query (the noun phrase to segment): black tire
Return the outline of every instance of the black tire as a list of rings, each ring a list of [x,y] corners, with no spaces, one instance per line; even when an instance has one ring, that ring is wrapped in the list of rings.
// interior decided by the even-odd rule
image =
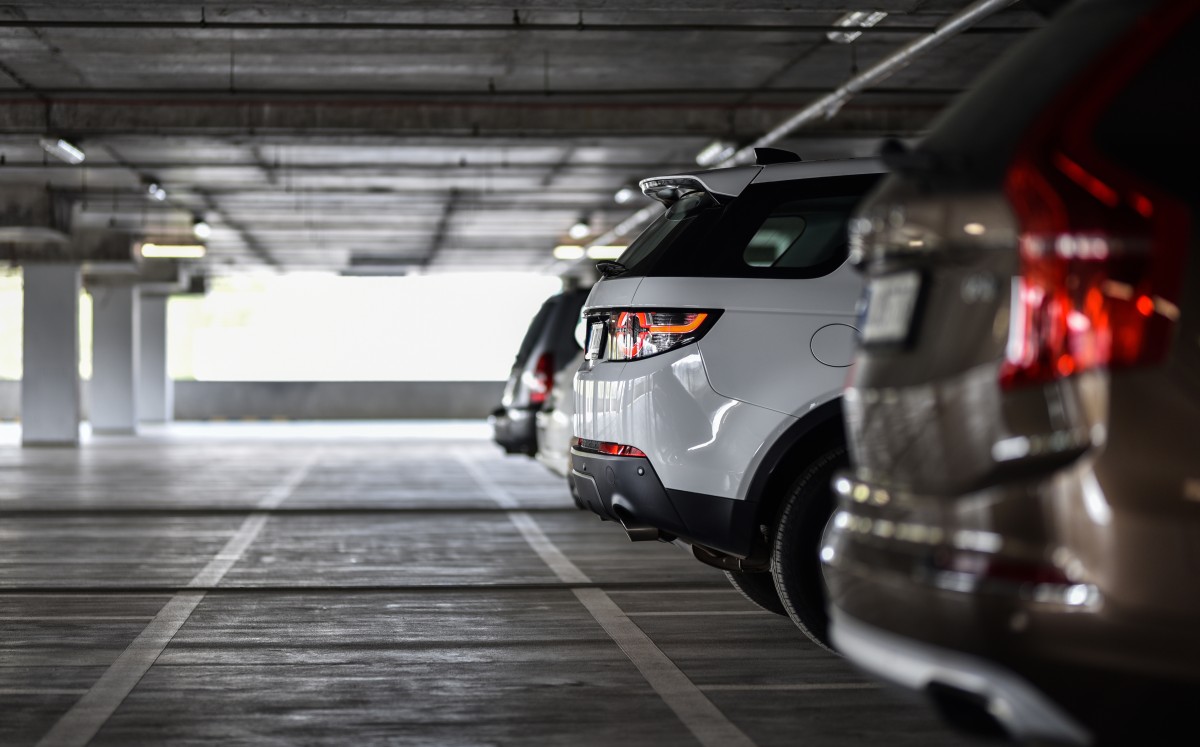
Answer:
[[[818,453],[791,486],[780,507],[773,539],[771,565],[775,586],[781,602],[789,617],[813,641],[830,651],[835,651],[829,639],[826,593],[819,555],[821,537],[834,509],[835,502],[830,483],[835,472],[847,466],[848,462],[844,444],[837,444]]]
[[[770,572],[755,572],[731,571],[725,570],[725,574],[734,588],[753,604],[766,611],[783,616],[787,616],[787,612],[780,599]]]

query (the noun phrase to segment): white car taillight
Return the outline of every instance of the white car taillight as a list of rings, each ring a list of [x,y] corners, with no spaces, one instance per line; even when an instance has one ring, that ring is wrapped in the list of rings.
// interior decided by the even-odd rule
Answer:
[[[602,328],[605,339],[603,346],[606,352],[603,359],[615,361],[638,360],[662,353],[695,342],[710,328],[719,315],[720,311],[670,310],[618,310],[607,311],[607,319],[603,325],[593,325],[591,334],[597,334]]]

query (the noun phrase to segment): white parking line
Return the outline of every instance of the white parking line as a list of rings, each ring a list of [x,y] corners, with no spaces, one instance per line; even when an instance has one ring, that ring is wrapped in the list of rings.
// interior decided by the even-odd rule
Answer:
[[[57,616],[0,616],[0,622],[52,622],[56,623],[79,622],[137,621],[145,622],[152,619],[151,615],[126,616],[121,615],[61,615]]]
[[[657,611],[627,612],[628,616],[652,617],[677,617],[700,616],[763,616],[769,613],[760,610],[719,611]]]
[[[53,726],[37,743],[38,747],[81,747],[90,741],[121,704],[149,669],[205,596],[203,591],[186,591],[175,594],[100,678]],[[251,513],[218,554],[189,582],[188,586],[214,586],[237,561],[262,530],[269,516],[264,513]],[[313,453],[255,505],[261,509],[275,508],[287,498],[307,476],[318,456]]]
[[[794,691],[808,692],[813,691],[866,690],[875,690],[880,688],[880,684],[872,683],[811,683],[807,684],[721,684],[701,685],[700,689],[707,692],[727,692]]]
[[[651,687],[704,747],[754,747],[753,741],[724,715],[620,608],[604,590],[596,588],[573,589],[575,596],[636,667]],[[569,583],[591,583],[591,579],[561,552],[547,536],[529,513],[510,509],[508,515],[525,540],[562,582]],[[456,452],[456,458],[484,492],[504,508],[515,509],[520,505],[504,489],[497,485],[467,456]]]

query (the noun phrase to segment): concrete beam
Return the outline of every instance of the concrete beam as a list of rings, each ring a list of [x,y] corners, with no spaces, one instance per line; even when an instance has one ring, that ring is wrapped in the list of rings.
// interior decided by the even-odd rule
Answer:
[[[608,137],[732,134],[735,138],[755,136],[774,127],[784,115],[796,110],[796,104],[759,104],[561,103],[546,99],[496,102],[464,101],[453,102],[320,100],[291,101],[231,99],[201,101],[166,99],[102,100],[84,99],[42,101],[22,96],[0,100],[0,134],[38,134],[50,130],[73,137],[121,134],[226,135],[304,133],[310,136],[326,134],[387,134],[393,136],[511,135],[565,137],[596,134]],[[846,106],[834,119],[813,126],[812,132],[827,136],[881,134],[901,136],[921,131],[942,107],[931,105]]]

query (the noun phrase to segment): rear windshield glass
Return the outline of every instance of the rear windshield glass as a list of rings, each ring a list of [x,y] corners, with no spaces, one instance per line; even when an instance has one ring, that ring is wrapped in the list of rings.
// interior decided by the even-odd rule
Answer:
[[[838,268],[847,257],[845,222],[856,203],[877,180],[879,175],[860,175],[750,185],[738,198],[722,203],[703,193],[695,193],[680,200],[655,221],[633,242],[618,261],[628,269],[621,277],[636,276],[805,278],[822,276]]]
[[[554,307],[558,301],[558,297],[552,297],[546,301],[531,322],[514,361],[514,366],[523,366],[529,357],[541,331],[547,322]]]

